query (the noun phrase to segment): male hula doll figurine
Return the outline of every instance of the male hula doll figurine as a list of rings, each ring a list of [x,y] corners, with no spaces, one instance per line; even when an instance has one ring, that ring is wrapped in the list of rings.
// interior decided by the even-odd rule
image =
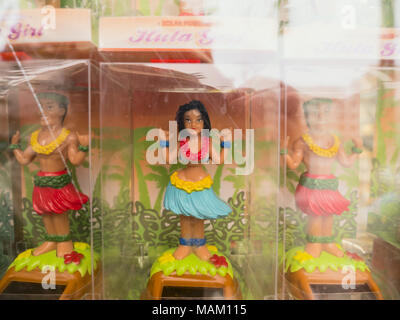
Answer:
[[[339,249],[333,241],[332,231],[334,215],[339,215],[348,210],[350,202],[341,195],[338,190],[338,179],[331,172],[331,167],[336,159],[343,167],[351,167],[362,150],[362,142],[360,138],[351,138],[354,144],[351,155],[346,153],[338,137],[330,132],[329,123],[331,117],[332,99],[315,98],[303,103],[304,113],[309,131],[293,143],[293,152],[287,153],[289,137],[285,140],[285,148],[280,152],[285,155],[288,168],[296,169],[302,161],[308,170],[300,178],[295,194],[295,199],[297,207],[308,216],[308,223],[306,252],[318,258],[322,250],[339,257],[344,255],[343,251]]]
[[[33,209],[42,217],[47,234],[44,243],[33,250],[33,255],[40,255],[55,249],[58,257],[62,257],[73,252],[73,244],[69,233],[70,231],[68,216],[68,210],[79,210],[88,201],[88,197],[76,190],[66,169],[67,158],[72,165],[79,165],[84,161],[88,147],[88,135],[81,136],[68,130],[62,126],[67,113],[68,99],[63,95],[52,92],[47,93],[39,93],[38,96],[42,109],[40,121],[41,128],[31,134],[29,145],[23,152],[19,144],[20,135],[18,131],[12,138],[10,147],[20,165],[26,165],[30,163],[36,158],[39,162],[40,170],[34,178],[34,188],[32,197]]]

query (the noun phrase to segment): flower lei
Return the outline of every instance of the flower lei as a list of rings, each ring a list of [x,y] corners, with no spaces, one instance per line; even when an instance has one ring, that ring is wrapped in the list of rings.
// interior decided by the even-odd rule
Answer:
[[[196,153],[192,153],[190,150],[188,141],[179,141],[182,154],[186,156],[186,158],[190,160],[191,161],[201,161],[203,155],[207,155],[209,151],[209,138],[203,136],[201,142],[201,149],[200,151]]]
[[[340,142],[339,138],[335,135],[333,135],[334,139],[334,143],[333,146],[327,149],[322,148],[315,143],[312,138],[308,133],[304,133],[302,136],[303,139],[311,151],[318,155],[322,157],[326,157],[330,158],[334,157],[337,153],[339,148]]]
[[[176,171],[171,175],[170,180],[172,185],[187,192],[188,193],[190,193],[194,191],[200,191],[205,189],[209,189],[212,186],[213,182],[212,178],[209,175],[202,179],[196,182],[188,181],[183,180],[178,177],[178,172]]]
[[[30,142],[33,149],[36,153],[48,155],[52,153],[56,149],[63,143],[70,133],[70,131],[64,128],[63,128],[61,132],[57,138],[48,144],[46,145],[40,145],[38,141],[38,137],[40,130],[40,129],[32,133]]]

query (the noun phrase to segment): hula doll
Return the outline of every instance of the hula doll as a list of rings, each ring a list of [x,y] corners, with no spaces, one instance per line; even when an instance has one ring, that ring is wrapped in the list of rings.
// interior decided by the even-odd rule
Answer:
[[[84,161],[88,147],[88,135],[81,136],[64,128],[63,124],[68,108],[68,99],[63,95],[51,92],[37,94],[42,108],[40,122],[41,128],[31,134],[29,145],[23,152],[19,144],[20,134],[18,130],[11,140],[10,150],[12,149],[17,161],[22,165],[27,165],[35,159],[39,161],[40,170],[34,178],[34,188],[32,198],[33,208],[36,213],[42,216],[43,221],[47,234],[43,243],[33,250],[33,255],[40,255],[55,249],[58,257],[63,257],[67,254],[73,253],[73,245],[70,234],[68,215],[68,210],[79,210],[88,200],[87,196],[77,191],[73,185],[71,178],[66,169],[67,158],[72,165],[79,165]]]
[[[194,100],[179,107],[176,117],[179,133],[190,132],[191,136],[179,141],[179,158],[188,162],[186,166],[172,174],[165,194],[164,203],[165,209],[169,210],[180,216],[181,234],[178,247],[173,254],[177,260],[181,260],[193,252],[202,260],[208,260],[211,256],[206,246],[206,240],[204,234],[204,220],[221,218],[227,216],[232,210],[226,203],[217,197],[212,188],[213,180],[202,166],[211,160],[219,158],[222,162],[225,156],[225,149],[231,147],[231,141],[225,141],[225,137],[221,135],[221,151],[218,155],[211,143],[211,138],[207,135],[202,134],[202,130],[211,130],[211,123],[205,107],[200,101]],[[167,163],[171,162],[169,155],[169,136],[166,132],[167,141],[160,141],[160,145],[166,148]],[[177,150],[171,150],[173,156],[177,155]]]
[[[338,192],[338,179],[331,173],[333,164],[336,159],[343,167],[351,167],[362,150],[362,140],[358,138],[351,138],[354,144],[351,155],[346,153],[338,137],[329,130],[328,126],[331,119],[330,113],[332,105],[332,99],[315,98],[305,102],[303,106],[306,122],[309,130],[293,143],[293,151],[288,153],[287,148],[290,137],[286,137],[285,146],[280,153],[285,155],[287,164],[290,169],[295,169],[303,162],[307,169],[301,176],[295,192],[295,201],[298,208],[303,212],[308,215],[307,238],[306,251],[314,257],[319,257],[322,250],[339,257],[345,255],[333,241],[332,231],[334,215],[341,215],[343,211],[348,211],[349,201]]]

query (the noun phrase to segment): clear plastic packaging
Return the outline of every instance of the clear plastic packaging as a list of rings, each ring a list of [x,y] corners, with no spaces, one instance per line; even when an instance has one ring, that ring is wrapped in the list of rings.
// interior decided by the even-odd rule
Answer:
[[[22,0],[0,2],[0,299],[179,299],[309,299],[334,300],[399,299],[400,282],[398,261],[400,256],[399,153],[399,13],[397,1],[312,1],[150,0],[122,1]],[[49,218],[68,217],[61,225],[70,227],[69,234],[52,230]],[[55,126],[50,124],[49,105],[67,115]],[[65,195],[65,188],[73,188],[58,211],[56,189]],[[178,140],[178,124],[197,133]],[[206,131],[203,137],[189,121],[198,121]],[[187,164],[184,159],[203,160],[203,164]],[[68,202],[77,202],[75,207],[64,205]]]

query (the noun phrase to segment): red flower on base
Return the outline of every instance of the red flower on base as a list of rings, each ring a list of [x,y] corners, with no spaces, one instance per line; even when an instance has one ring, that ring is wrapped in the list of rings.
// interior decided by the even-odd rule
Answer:
[[[85,255],[75,252],[77,251],[72,251],[71,253],[67,254],[64,255],[64,264],[69,264],[73,262],[74,263],[78,265],[79,265],[81,260],[84,256]]]
[[[224,256],[219,256],[215,254],[210,258],[210,262],[212,263],[218,268],[222,266],[228,267],[228,264]]]
[[[352,259],[360,261],[362,261],[364,260],[355,253],[352,253],[348,251],[347,250],[345,254]]]

